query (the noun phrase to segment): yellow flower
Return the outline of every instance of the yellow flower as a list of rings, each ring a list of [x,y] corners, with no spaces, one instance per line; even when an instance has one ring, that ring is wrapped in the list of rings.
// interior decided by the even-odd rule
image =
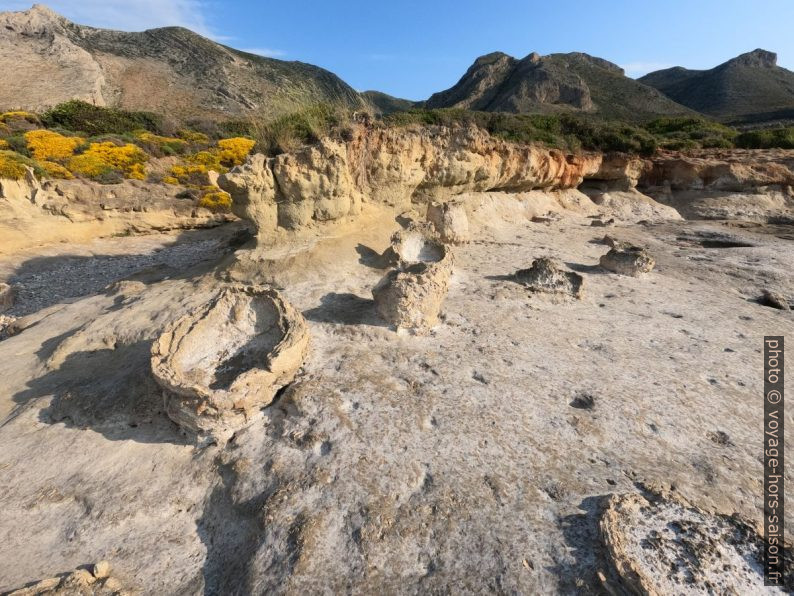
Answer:
[[[6,179],[17,180],[23,178],[26,172],[24,157],[12,151],[0,151],[0,179]]]
[[[137,146],[129,144],[119,146],[111,142],[101,142],[99,143],[92,143],[86,151],[71,158],[68,163],[68,169],[75,174],[87,177],[95,177],[113,170],[119,171],[127,178],[141,179],[145,178],[144,163],[148,160],[148,156]]]
[[[199,206],[216,212],[226,212],[230,210],[232,203],[232,199],[230,195],[223,191],[218,191],[214,192],[211,192],[203,196],[198,203]]]
[[[227,167],[232,167],[242,164],[253,149],[256,143],[251,139],[240,137],[219,140],[217,144],[219,149],[219,160],[221,164]]]
[[[74,178],[71,172],[61,165],[57,163],[49,161],[40,161],[40,165],[48,177],[53,178],[70,180]]]
[[[29,149],[34,157],[39,160],[51,160],[66,159],[72,156],[76,148],[84,143],[84,139],[77,137],[67,137],[58,133],[46,130],[33,130],[24,134]]]
[[[15,119],[26,120],[32,123],[35,123],[39,121],[38,116],[30,112],[22,111],[11,111],[0,114],[0,122],[5,122],[9,120]]]

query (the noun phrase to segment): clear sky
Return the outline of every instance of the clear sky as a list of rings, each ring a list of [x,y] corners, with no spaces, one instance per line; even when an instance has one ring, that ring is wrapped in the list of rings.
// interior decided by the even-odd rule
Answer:
[[[166,25],[183,25],[233,47],[283,59],[308,62],[330,69],[358,90],[375,89],[410,99],[423,99],[454,84],[477,56],[499,50],[520,58],[535,50],[540,53],[582,51],[616,62],[631,76],[674,65],[707,69],[739,54],[759,47],[778,52],[780,65],[794,70],[794,0],[663,0],[651,2],[640,0],[476,0],[401,0],[386,2],[375,0],[51,0],[45,3],[56,11],[81,24],[136,31]],[[0,0],[1,10],[24,10],[30,2]]]

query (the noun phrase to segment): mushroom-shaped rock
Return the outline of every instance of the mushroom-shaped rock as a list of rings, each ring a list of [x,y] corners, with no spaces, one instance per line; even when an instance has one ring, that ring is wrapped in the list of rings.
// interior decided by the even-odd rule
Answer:
[[[406,329],[420,334],[433,327],[437,322],[442,304],[448,292],[453,263],[453,257],[450,247],[437,243],[417,233],[403,233],[396,237],[399,241],[393,243],[392,249],[399,262],[399,266],[387,273],[373,289],[373,295],[378,311],[383,318],[398,329]]]
[[[623,275],[636,277],[644,273],[650,272],[655,267],[655,259],[644,249],[640,247],[629,245],[617,245],[600,258],[600,265],[605,269]]]
[[[470,238],[468,217],[464,205],[460,202],[433,202],[428,205],[426,218],[433,226],[440,239],[445,243],[458,244],[468,242]]]
[[[580,299],[584,296],[584,280],[582,276],[576,273],[564,270],[559,261],[547,257],[543,257],[535,260],[530,268],[517,271],[514,276],[515,280],[534,292],[567,295]]]
[[[442,243],[432,239],[433,233],[429,226],[420,224],[414,224],[406,230],[399,230],[392,235],[390,247],[385,250],[382,256],[383,260],[393,266],[404,268],[420,262],[431,263],[441,262],[449,252]]]
[[[601,536],[619,581],[631,593],[659,596],[666,594],[696,593],[757,594],[766,593],[761,565],[756,562],[763,560],[763,540],[750,523],[734,515],[726,516],[706,512],[670,496],[663,496],[648,500],[637,494],[611,496],[600,522]],[[789,559],[791,555],[786,552],[784,558]]]
[[[173,321],[152,346],[152,370],[155,378],[164,391],[166,412],[178,425],[202,438],[209,438],[221,443],[246,424],[257,409],[270,404],[279,389],[291,382],[304,361],[308,350],[309,336],[305,319],[276,290],[255,286],[234,285],[223,289],[204,308]]]

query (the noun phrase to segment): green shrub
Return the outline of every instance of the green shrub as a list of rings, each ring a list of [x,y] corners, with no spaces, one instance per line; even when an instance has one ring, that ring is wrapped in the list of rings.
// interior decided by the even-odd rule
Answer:
[[[139,112],[96,106],[80,100],[72,100],[56,106],[45,113],[41,118],[43,124],[48,128],[60,127],[73,132],[79,132],[89,136],[108,134],[122,134],[142,130],[159,133],[162,125],[162,118],[155,114],[147,112]]]
[[[251,135],[256,141],[256,151],[262,152],[268,155],[275,155],[293,150],[302,145],[313,143],[340,130],[349,124],[349,114],[342,108],[328,104],[317,104],[301,110],[264,123],[255,118],[250,121]]]
[[[736,137],[736,146],[742,148],[752,148],[756,149],[767,148],[771,148],[794,149],[794,127],[781,127],[783,128],[767,129],[751,131],[742,133]]]

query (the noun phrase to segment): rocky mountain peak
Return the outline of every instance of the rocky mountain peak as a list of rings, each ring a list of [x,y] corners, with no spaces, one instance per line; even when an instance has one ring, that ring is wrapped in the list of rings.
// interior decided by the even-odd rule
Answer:
[[[760,68],[771,68],[777,66],[777,55],[776,53],[761,49],[757,49],[747,53],[742,54],[726,63],[729,64]]]

